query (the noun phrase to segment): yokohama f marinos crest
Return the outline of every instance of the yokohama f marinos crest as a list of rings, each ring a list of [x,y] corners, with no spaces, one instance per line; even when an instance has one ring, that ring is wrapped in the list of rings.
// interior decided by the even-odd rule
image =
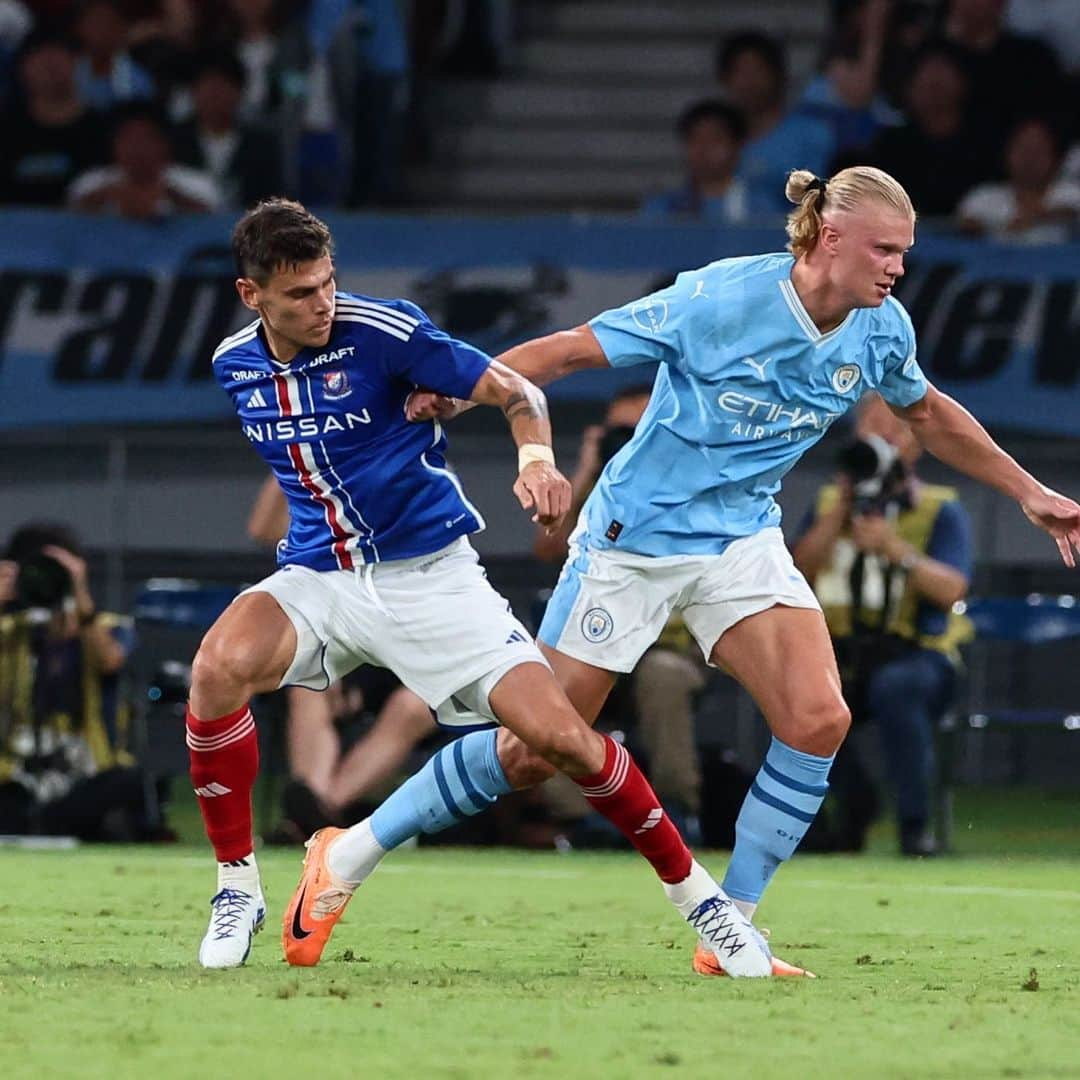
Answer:
[[[352,392],[347,373],[343,370],[334,370],[323,373],[323,393],[325,398],[329,400],[336,400],[346,397]]]
[[[613,620],[610,614],[604,609],[600,607],[595,607],[588,610],[582,618],[582,631],[587,640],[593,643],[601,643],[609,638],[613,630]]]
[[[860,368],[853,364],[844,364],[837,368],[832,375],[832,384],[837,393],[845,394],[858,384],[862,375]]]

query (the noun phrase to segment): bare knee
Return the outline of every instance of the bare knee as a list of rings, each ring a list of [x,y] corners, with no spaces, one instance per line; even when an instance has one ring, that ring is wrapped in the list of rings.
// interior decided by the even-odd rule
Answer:
[[[532,753],[520,762],[521,776],[529,783],[536,783],[546,779],[556,771],[573,776],[585,776],[599,771],[603,765],[605,751],[602,738],[583,723],[576,714],[571,713],[565,717],[556,715],[544,732],[532,740],[531,748],[521,744],[526,754]],[[500,750],[500,760],[506,769],[506,763]],[[514,782],[508,772],[508,779]]]
[[[803,701],[790,711],[785,722],[773,725],[774,734],[794,749],[824,757],[833,755],[842,743],[850,727],[851,721],[850,711],[840,695],[831,695],[815,700]]]
[[[252,649],[236,638],[211,631],[203,640],[193,661],[191,691],[193,699],[206,698],[217,700],[236,697],[245,698],[251,694],[260,680],[262,662]]]
[[[572,777],[586,776],[599,772],[604,765],[605,751],[602,737],[581,722],[575,713],[571,720],[556,719],[534,747],[538,754],[554,768]]]
[[[557,769],[508,730],[504,728],[499,731],[497,739],[497,749],[499,761],[509,783],[514,790],[521,790],[544,782],[556,773]]]

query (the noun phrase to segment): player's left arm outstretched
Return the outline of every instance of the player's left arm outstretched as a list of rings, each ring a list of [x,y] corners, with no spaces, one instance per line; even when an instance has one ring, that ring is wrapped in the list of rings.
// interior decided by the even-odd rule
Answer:
[[[893,407],[893,411],[909,425],[923,447],[943,462],[1015,499],[1029,520],[1054,538],[1064,563],[1071,568],[1076,565],[1075,553],[1080,551],[1080,505],[1040,483],[997,444],[979,422],[955,400],[928,384],[927,393],[922,399],[907,407]]]
[[[568,330],[559,331],[512,347],[497,358],[497,362],[536,385],[541,386],[578,371],[610,366],[592,328],[584,324]],[[420,386],[410,397],[406,406],[406,416],[410,421],[417,422],[434,419],[441,421],[452,420],[471,408],[475,401],[463,401]]]
[[[513,489],[523,508],[535,510],[533,521],[550,529],[556,527],[569,510],[571,501],[571,485],[555,466],[546,396],[537,386],[495,359],[474,386],[470,399],[473,403],[494,405],[502,409],[509,422],[512,435],[518,448],[519,473]]]

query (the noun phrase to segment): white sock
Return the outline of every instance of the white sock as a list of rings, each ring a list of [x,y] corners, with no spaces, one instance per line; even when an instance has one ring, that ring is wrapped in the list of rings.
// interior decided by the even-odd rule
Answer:
[[[732,898],[735,905],[741,913],[745,916],[747,920],[752,921],[755,912],[758,905],[757,902],[747,901]]]
[[[722,893],[720,887],[706,869],[694,859],[689,875],[683,881],[676,883],[664,883],[663,887],[668,897],[684,917],[688,917],[704,900]]]
[[[348,884],[359,885],[370,875],[387,852],[376,839],[371,828],[369,818],[355,825],[332,842],[327,852],[327,864],[332,872]]]
[[[218,891],[227,886],[236,888],[256,896],[261,890],[259,872],[253,852],[238,860],[217,864],[218,870]]]

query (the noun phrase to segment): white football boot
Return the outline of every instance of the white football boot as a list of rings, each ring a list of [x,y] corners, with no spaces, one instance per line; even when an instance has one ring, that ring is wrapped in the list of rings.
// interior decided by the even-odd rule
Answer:
[[[689,877],[683,882],[665,885],[665,891],[690,926],[697,932],[703,946],[714,956],[725,973],[732,977],[768,977],[774,974],[771,953],[766,940],[702,866],[694,860]]]
[[[265,921],[266,907],[261,888],[256,878],[255,885],[248,890],[233,884],[225,884],[211,900],[211,915],[208,928],[199,948],[199,963],[206,968],[234,968],[243,965],[250,951],[254,935],[261,930]]]
[[[773,963],[770,950],[763,936],[739,910],[731,899],[720,888],[715,895],[702,902],[693,912],[685,916],[688,922],[698,933],[702,943],[715,957],[726,973],[733,977],[763,977],[773,975]]]

